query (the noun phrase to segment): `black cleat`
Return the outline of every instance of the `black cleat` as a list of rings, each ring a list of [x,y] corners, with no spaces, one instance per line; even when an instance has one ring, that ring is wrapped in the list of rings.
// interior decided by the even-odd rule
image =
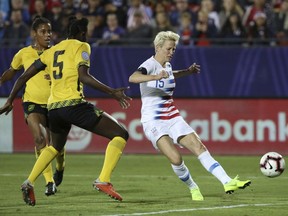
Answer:
[[[57,186],[58,186],[62,183],[63,177],[64,169],[61,171],[59,171],[56,169],[53,176],[54,181],[56,185]]]
[[[46,189],[45,194],[47,196],[54,195],[57,191],[57,189],[55,183],[51,182],[50,182],[46,185]]]

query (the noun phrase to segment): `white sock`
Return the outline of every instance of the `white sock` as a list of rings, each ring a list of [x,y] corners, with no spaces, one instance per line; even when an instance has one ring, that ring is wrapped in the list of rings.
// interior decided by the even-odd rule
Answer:
[[[224,184],[228,183],[231,179],[227,174],[221,165],[212,157],[208,151],[206,151],[204,152],[198,156],[198,158],[206,170],[212,174],[223,184]]]
[[[181,180],[188,186],[190,190],[196,188],[198,188],[198,186],[194,181],[192,178],[188,169],[184,163],[184,161],[182,161],[182,164],[178,166],[176,165],[171,164],[172,168],[175,173],[179,178]]]

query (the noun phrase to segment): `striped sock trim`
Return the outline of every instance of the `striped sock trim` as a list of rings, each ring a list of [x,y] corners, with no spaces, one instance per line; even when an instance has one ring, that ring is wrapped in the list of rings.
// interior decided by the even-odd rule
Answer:
[[[217,162],[215,163],[209,168],[209,172],[212,173],[214,169],[218,167],[219,166],[221,165]]]
[[[182,177],[179,178],[184,182],[187,182],[185,181],[189,180],[190,176],[189,172],[186,176]]]

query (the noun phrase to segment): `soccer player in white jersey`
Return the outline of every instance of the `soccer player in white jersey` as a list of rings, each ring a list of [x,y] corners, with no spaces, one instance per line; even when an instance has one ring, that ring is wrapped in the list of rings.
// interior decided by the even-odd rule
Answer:
[[[152,142],[153,146],[167,157],[171,164],[172,168],[175,173],[188,187],[192,196],[192,200],[199,201],[204,200],[199,188],[192,178],[190,173],[184,162],[180,153],[174,144],[176,144],[188,149],[197,157],[206,170],[213,174],[224,186],[224,191],[229,194],[233,193],[236,189],[243,189],[251,184],[251,180],[242,181],[238,180],[238,175],[233,180],[229,177],[223,168],[210,154],[195,131],[189,126],[179,114],[179,110],[175,107],[173,99],[173,93],[175,86],[175,79],[181,77],[200,72],[200,65],[193,63],[188,69],[173,71],[170,61],[175,51],[180,36],[174,32],[168,31],[162,31],[157,34],[154,40],[155,55],[143,62],[139,67],[129,78],[129,82],[134,83],[140,83],[140,88],[142,104],[141,113],[141,121],[146,137]]]

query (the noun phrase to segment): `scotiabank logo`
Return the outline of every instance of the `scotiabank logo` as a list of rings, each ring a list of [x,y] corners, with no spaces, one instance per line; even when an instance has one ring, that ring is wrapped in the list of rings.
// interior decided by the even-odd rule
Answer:
[[[209,119],[201,120],[194,120],[190,122],[191,127],[195,129],[198,133],[202,140],[209,141],[221,141],[223,142],[228,141],[233,138],[237,141],[242,142],[250,142],[255,141],[260,142],[267,141],[272,142],[276,141],[283,142],[287,140],[288,132],[288,125],[286,119],[286,112],[281,112],[277,113],[277,119],[239,119],[232,123],[229,119],[220,118],[218,112],[211,112]]]
[[[288,154],[288,113],[287,109],[288,105],[288,100],[282,99],[233,99],[177,99],[176,102],[181,114],[186,121],[199,135],[206,145],[215,152],[222,154],[258,154],[268,150],[278,151],[284,154]],[[156,153],[151,144],[145,137],[140,120],[141,104],[141,99],[133,99],[130,107],[126,110],[121,109],[117,101],[113,99],[98,99],[93,102],[100,108],[104,110],[115,118],[125,126],[129,133],[130,137],[129,142],[125,150],[132,153],[145,153],[149,152]],[[5,151],[11,151],[12,147],[14,152],[24,152],[33,151],[34,147],[34,143],[30,132],[24,121],[18,121],[23,118],[23,114],[20,98],[14,105],[12,126],[14,130],[7,128],[7,121],[1,130],[5,136],[5,142],[2,143],[0,137],[0,144],[7,144],[6,134],[8,134],[6,128],[11,131],[10,150],[5,149]],[[69,134],[66,147],[67,151],[100,152],[105,150],[109,140],[100,136],[91,133],[85,130],[73,126]],[[223,148],[223,144],[230,147],[228,148]],[[110,130],[108,126],[106,130]]]
[[[288,135],[288,127],[287,120],[285,112],[278,112],[275,119],[240,119],[233,120],[226,118],[221,118],[219,112],[211,112],[209,118],[205,119],[195,119],[189,122],[189,117],[186,110],[181,110],[180,112],[183,117],[188,123],[199,135],[203,141],[218,142],[227,142],[232,140],[232,139],[238,142],[276,142],[274,141],[282,142],[286,142]],[[129,132],[131,139],[140,141],[143,140],[144,136],[141,124],[140,119],[131,119],[125,126]],[[117,112],[112,114],[114,118],[120,121],[124,121],[127,120],[127,115],[123,112]]]

